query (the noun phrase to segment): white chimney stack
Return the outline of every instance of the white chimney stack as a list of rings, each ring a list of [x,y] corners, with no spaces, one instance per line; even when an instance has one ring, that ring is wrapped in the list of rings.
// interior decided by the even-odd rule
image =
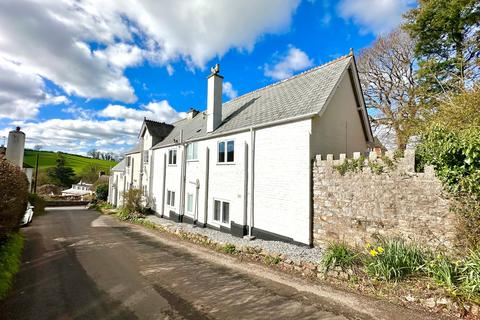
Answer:
[[[25,135],[21,130],[20,132],[20,127],[16,127],[16,130],[9,132],[7,147],[5,158],[12,163],[22,168],[23,166],[24,153],[25,139]]]
[[[207,132],[212,132],[221,124],[222,120],[222,92],[223,76],[219,75],[220,68],[219,64],[216,64],[215,67],[211,68],[211,74],[208,78],[207,106]]]

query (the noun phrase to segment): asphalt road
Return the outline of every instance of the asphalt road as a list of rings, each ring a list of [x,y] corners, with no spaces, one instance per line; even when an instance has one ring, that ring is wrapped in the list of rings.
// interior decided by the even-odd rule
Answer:
[[[37,218],[32,225],[23,230],[26,237],[26,244],[21,271],[16,279],[10,296],[0,304],[0,319],[226,319],[363,319],[368,317],[347,308],[341,308],[320,297],[253,274],[244,273],[217,263],[214,257],[206,258],[170,244],[159,235],[148,234],[139,227],[125,224],[93,211],[63,208],[49,211],[47,215]]]

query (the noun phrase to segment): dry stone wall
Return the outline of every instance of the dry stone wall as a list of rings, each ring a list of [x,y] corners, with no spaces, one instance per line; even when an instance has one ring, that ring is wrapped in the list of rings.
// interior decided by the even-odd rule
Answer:
[[[322,159],[320,155],[316,157],[313,167],[313,207],[314,217],[313,236],[315,245],[323,245],[332,241],[344,241],[350,244],[363,246],[367,242],[374,240],[376,235],[391,237],[398,236],[434,249],[448,250],[455,244],[456,234],[456,219],[454,214],[449,211],[449,202],[446,198],[440,181],[436,178],[432,167],[427,167],[423,173],[416,173],[414,169],[415,157],[413,150],[406,150],[404,156],[395,160],[392,152],[387,152],[382,158],[387,157],[393,161],[393,166],[389,168],[384,161],[373,152],[365,160],[363,169],[354,172],[348,171],[341,175],[335,167],[345,162],[345,155],[340,155],[339,160],[333,160],[333,155],[327,155],[327,159]],[[373,172],[368,165],[368,161],[383,167],[382,172]],[[355,153],[354,158],[359,158],[361,154]]]

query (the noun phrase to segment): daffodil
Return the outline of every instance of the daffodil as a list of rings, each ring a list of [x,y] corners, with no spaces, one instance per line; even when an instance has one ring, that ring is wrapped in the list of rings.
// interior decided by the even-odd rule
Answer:
[[[374,257],[379,253],[374,249],[371,249],[370,251],[370,255]]]
[[[377,249],[378,253],[380,253],[380,254],[384,252],[384,250],[380,245]]]

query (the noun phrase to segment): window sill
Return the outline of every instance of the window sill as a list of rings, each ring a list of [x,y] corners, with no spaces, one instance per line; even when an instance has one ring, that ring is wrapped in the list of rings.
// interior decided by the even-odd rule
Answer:
[[[236,162],[218,162],[215,164],[220,165],[236,165]]]
[[[175,167],[178,165],[176,164],[169,164],[166,166],[171,167]]]
[[[192,160],[187,160],[187,162],[199,162],[199,159],[190,159]]]

